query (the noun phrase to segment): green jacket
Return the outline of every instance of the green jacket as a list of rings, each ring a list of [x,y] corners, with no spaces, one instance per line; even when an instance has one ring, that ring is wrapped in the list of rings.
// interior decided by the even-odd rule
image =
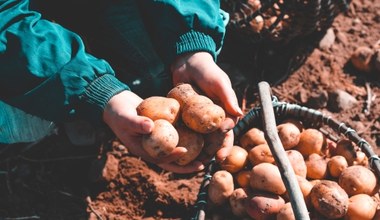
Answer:
[[[38,116],[47,120],[59,122],[64,121],[71,117],[81,117],[93,122],[101,122],[103,109],[110,98],[121,91],[130,89],[127,85],[118,80],[113,69],[106,60],[99,59],[88,53],[79,35],[53,22],[42,19],[40,13],[30,10],[28,0],[0,0],[0,100],[34,115]],[[145,0],[139,3],[145,4],[144,11],[156,21],[155,26],[157,30],[152,38],[162,43],[158,51],[168,65],[177,55],[193,51],[208,51],[216,58],[216,51],[221,48],[225,30],[219,10],[219,1],[203,0],[175,0],[149,1]],[[7,117],[5,114],[0,117]]]

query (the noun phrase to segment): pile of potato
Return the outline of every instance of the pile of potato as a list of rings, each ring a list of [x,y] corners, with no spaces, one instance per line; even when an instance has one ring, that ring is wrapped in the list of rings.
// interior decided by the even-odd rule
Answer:
[[[154,96],[144,99],[139,105],[136,110],[139,115],[148,117],[153,120],[155,125],[153,131],[149,134],[143,136],[142,141],[142,146],[149,155],[154,158],[162,158],[168,155],[178,146],[184,147],[188,150],[185,155],[175,162],[179,165],[185,165],[197,158],[202,151],[205,141],[205,136],[217,131],[221,124],[226,119],[225,111],[206,96],[202,95],[190,84],[179,84],[167,93],[167,97],[159,96]]]
[[[295,173],[311,219],[348,219],[355,220],[380,219],[378,184],[377,178],[368,165],[368,157],[350,140],[343,138],[334,143],[316,128],[305,128],[301,122],[294,120],[286,120],[277,126],[278,133],[293,169]],[[295,219],[287,190],[282,180],[281,175],[262,131],[258,128],[250,128],[238,141],[239,145],[235,145],[229,156],[222,162],[218,164],[218,168],[210,180],[208,187],[208,212],[210,219],[271,219],[286,220]]]

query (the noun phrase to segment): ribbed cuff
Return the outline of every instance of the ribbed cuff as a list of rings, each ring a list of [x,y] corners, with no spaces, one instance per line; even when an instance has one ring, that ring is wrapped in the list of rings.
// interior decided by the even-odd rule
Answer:
[[[102,116],[104,109],[111,98],[115,95],[125,90],[129,90],[128,86],[120,81],[114,76],[110,74],[106,74],[96,79],[87,87],[85,92],[82,97],[82,101],[84,102],[83,111],[83,116],[96,123],[102,122]]]
[[[181,35],[179,40],[176,44],[176,54],[179,55],[189,52],[202,51],[209,52],[214,58],[215,61],[216,59],[216,45],[214,41],[211,36],[208,35],[203,33],[194,31],[191,31]]]

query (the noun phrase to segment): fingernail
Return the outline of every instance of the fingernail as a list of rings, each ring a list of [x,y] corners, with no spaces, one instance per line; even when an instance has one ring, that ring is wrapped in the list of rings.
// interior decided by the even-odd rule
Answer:
[[[198,165],[197,163],[197,169],[200,171],[204,169],[205,167],[206,166],[202,163],[200,161]]]
[[[147,132],[151,132],[152,128],[152,123],[149,121],[144,121],[142,124],[142,129]]]
[[[237,112],[241,115],[243,115],[244,114],[240,107],[237,105],[236,104],[235,108]]]
[[[204,170],[205,166],[203,164],[199,166],[198,169],[200,171]]]

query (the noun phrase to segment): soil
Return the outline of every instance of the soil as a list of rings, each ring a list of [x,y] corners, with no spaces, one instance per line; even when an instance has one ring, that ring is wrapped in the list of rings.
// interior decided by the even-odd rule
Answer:
[[[105,133],[95,145],[80,147],[71,145],[64,133],[59,133],[33,145],[22,144],[7,146],[0,148],[0,219],[158,219],[189,219],[194,216],[194,207],[205,172],[183,175],[170,173],[129,154],[127,149],[110,134]],[[235,46],[232,38],[226,41],[226,47],[219,62],[226,72],[232,73],[232,80],[242,106],[246,112],[257,105],[257,82],[264,80],[271,84],[273,95],[281,101],[297,104],[319,110],[352,128],[373,147],[377,155],[380,151],[380,72],[365,73],[354,68],[350,61],[351,55],[358,46],[372,47],[380,38],[380,0],[354,0],[346,13],[339,14],[331,25],[330,43],[320,45],[324,32],[317,37],[294,42],[285,47],[278,47],[268,51],[266,58],[271,57],[268,66],[255,68],[247,63],[232,61],[229,49],[233,55],[233,48],[240,48],[237,41]],[[344,101],[331,103],[329,97],[333,97],[340,90],[345,92]],[[303,50],[302,56],[288,53],[307,43],[309,50]],[[241,55],[236,58],[247,61],[255,56],[242,50]],[[289,65],[290,57],[296,57],[299,65],[295,64]],[[345,101],[355,99],[354,104]]]

